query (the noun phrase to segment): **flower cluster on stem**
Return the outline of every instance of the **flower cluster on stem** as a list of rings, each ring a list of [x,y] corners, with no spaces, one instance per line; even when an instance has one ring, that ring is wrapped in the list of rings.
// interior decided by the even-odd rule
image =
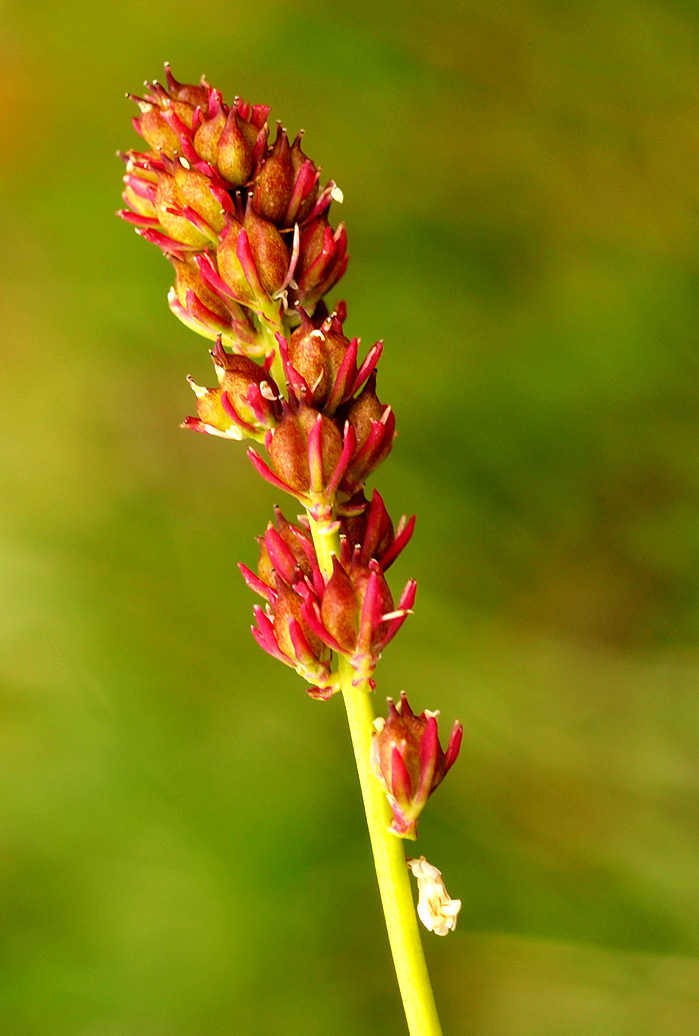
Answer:
[[[396,599],[385,574],[413,536],[414,517],[393,522],[379,491],[367,492],[367,481],[392,450],[396,426],[394,411],[377,395],[377,366],[384,346],[378,341],[362,356],[360,339],[345,335],[346,305],[339,301],[331,311],[324,300],[345,272],[348,260],[346,227],[331,222],[330,207],[343,199],[333,180],[321,187],[319,167],[302,151],[303,132],[291,142],[280,122],[271,143],[267,107],[236,98],[231,106],[203,77],[198,85],[177,82],[166,64],[166,83],[148,82],[142,96],[129,95],[140,109],[133,123],[146,146],[126,152],[122,218],[162,251],[173,267],[174,282],[167,296],[171,310],[183,323],[211,342],[215,385],[202,387],[190,379],[197,411],[183,421],[184,428],[229,439],[254,441],[247,455],[260,476],[298,502],[305,512],[293,523],[278,509],[260,539],[256,570],[240,565],[245,582],[264,602],[254,607],[253,637],[265,651],[303,676],[312,697],[326,701],[340,690],[345,697],[391,941],[412,1034],[432,1036],[440,1030],[419,946],[403,906],[398,915],[390,900],[409,902],[405,858],[394,855],[401,838],[415,839],[419,814],[458,756],[463,728],[456,722],[445,753],[439,743],[436,712],[413,713],[404,692],[398,705],[388,700],[388,716],[372,726],[375,671],[383,651],[412,612],[417,584],[409,579]],[[455,926],[456,912],[449,923],[432,926],[441,935]],[[409,985],[426,986],[417,997]]]

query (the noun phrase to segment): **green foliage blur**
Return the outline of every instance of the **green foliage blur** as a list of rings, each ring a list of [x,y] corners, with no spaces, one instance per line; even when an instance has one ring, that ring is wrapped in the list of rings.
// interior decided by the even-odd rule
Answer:
[[[0,488],[0,1032],[21,1036],[404,1036],[341,702],[313,703],[297,677],[261,653],[249,635],[252,601],[235,563],[251,563],[277,494],[253,475],[241,446],[179,431],[194,402],[184,375],[211,382],[207,343],[178,324],[166,305],[170,266],[116,217],[123,168],[114,151],[138,145],[124,93],[161,74],[165,58],[181,80],[205,75],[226,94],[268,104],[343,189],[352,260],[339,294],[349,301],[349,333],[386,341],[378,388],[397,413],[400,438],[376,480],[393,514],[418,512],[416,538],[395,569],[394,585],[418,576],[417,610],[382,660],[378,697],[406,689],[415,708],[441,708],[445,733],[457,715],[466,730],[461,760],[424,813],[417,850],[442,869],[449,891],[465,903],[455,934],[424,938],[447,1036],[690,1036],[699,1031],[698,703],[699,651],[699,7],[684,0],[387,2],[115,0],[108,4],[4,0],[0,6],[0,326],[2,401]]]

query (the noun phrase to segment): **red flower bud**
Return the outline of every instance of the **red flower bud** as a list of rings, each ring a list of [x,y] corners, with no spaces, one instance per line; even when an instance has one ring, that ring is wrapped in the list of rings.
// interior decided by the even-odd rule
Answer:
[[[293,170],[294,184],[285,219],[285,225],[289,226],[296,222],[302,224],[312,213],[318,194],[318,181],[319,173],[313,162],[302,152],[301,144],[304,131],[300,131],[291,147],[291,157]]]
[[[342,491],[352,497],[364,484],[367,478],[386,457],[391,450],[395,431],[395,417],[390,407],[381,405],[375,392],[376,376],[373,372],[362,392],[350,405],[346,417],[348,425],[353,429],[355,436],[355,449],[342,482]]]
[[[210,237],[194,225],[183,212],[187,203],[184,196],[173,175],[163,171],[159,176],[155,196],[155,202],[154,206],[159,223],[164,231],[171,239],[184,245],[191,249],[202,249],[210,243]]]
[[[307,532],[287,523],[277,510],[278,529],[269,524],[262,544],[257,576],[244,565],[239,566],[247,584],[269,602],[265,609],[255,605],[254,612],[257,623],[252,632],[259,645],[272,656],[292,667],[312,685],[308,692],[313,697],[326,700],[339,689],[339,676],[331,667],[331,651],[305,618],[305,603],[314,598],[323,584],[311,538]]]
[[[333,233],[326,215],[322,214],[306,226],[301,235],[299,257],[294,276],[297,286],[293,293],[293,301],[302,305],[309,310],[334,286],[344,273],[347,265],[348,258],[346,254],[347,237],[343,222]]]
[[[226,303],[202,280],[199,268],[192,260],[168,256],[175,269],[175,286],[169,290],[168,301],[172,311],[185,325],[214,341],[220,334],[227,345],[234,345],[237,350],[255,354],[264,349],[264,343],[260,344],[250,312],[231,300]]]
[[[311,534],[306,530],[294,525],[286,520],[279,508],[275,507],[276,528],[271,522],[267,528],[265,535],[260,541],[260,553],[257,569],[258,578],[269,587],[273,587],[275,570],[289,583],[293,582],[294,573],[297,568],[305,576],[312,578],[318,570],[318,566]]]
[[[258,216],[250,204],[247,209],[243,225],[248,237],[253,258],[264,290],[272,297],[284,287],[289,268],[290,256],[286,245],[277,228],[270,222]]]
[[[279,647],[287,656],[294,657],[296,648],[290,627],[292,620],[297,623],[313,655],[318,658],[323,654],[329,658],[329,652],[321,640],[307,625],[302,616],[302,608],[303,600],[293,589],[277,577],[276,584],[276,600],[274,606],[273,626],[276,640]]]
[[[313,492],[322,492],[323,486],[329,482],[337,467],[342,453],[342,439],[335,424],[309,407],[302,407],[298,413],[288,411],[273,436],[269,450],[277,474],[292,493],[305,496]],[[309,437],[318,425],[318,455],[315,459],[309,454],[313,444]],[[314,476],[319,480],[313,486]]]
[[[252,203],[257,214],[280,227],[285,225],[285,219],[294,184],[294,170],[291,151],[286,133],[278,123],[276,140],[269,155],[256,178]]]
[[[178,151],[180,147],[178,136],[170,127],[163,117],[159,108],[156,104],[144,99],[132,96],[133,100],[137,103],[141,111],[141,115],[133,120],[134,128],[146,141],[151,149],[156,152],[162,152],[173,157]]]
[[[166,77],[170,96],[177,101],[185,103],[193,109],[200,108],[205,111],[211,89],[202,75],[200,84],[185,84],[177,81],[171,71],[170,65],[166,61],[165,66]]]
[[[226,112],[223,107],[219,107],[213,116],[201,122],[195,132],[193,138],[193,146],[198,155],[213,167],[218,165],[218,145],[227,120]],[[219,170],[224,178],[231,180],[223,173],[223,168],[219,165]]]
[[[342,332],[325,328],[314,328],[307,317],[302,325],[294,331],[289,342],[288,351],[289,361],[304,380],[310,391],[314,405],[322,409],[329,398],[344,359],[352,343]]]
[[[254,168],[254,141],[249,141],[249,134],[244,131],[244,121],[240,118],[237,107],[231,108],[216,144],[216,163],[223,176],[235,186],[241,186],[247,182]]]
[[[219,336],[212,356],[219,383],[217,390],[199,387],[192,379],[188,379],[197,397],[198,418],[187,418],[182,427],[205,433],[236,439],[250,438],[263,441],[266,433],[276,425],[281,411],[277,387],[265,368],[244,356],[227,353],[223,348]]]
[[[353,552],[358,548],[358,560],[361,565],[368,566],[372,558],[378,561],[384,573],[408,543],[412,535],[415,524],[415,516],[406,521],[406,516],[402,516],[395,532],[390,516],[378,491],[374,490],[370,506],[365,501],[361,512],[342,519],[342,525]]]
[[[463,734],[463,726],[456,721],[452,730],[446,753],[442,751],[438,738],[437,719],[439,713],[426,711],[415,717],[403,691],[398,706],[388,698],[389,715],[387,720],[380,719],[376,721],[377,732],[373,734],[371,763],[373,770],[384,788],[394,815],[391,830],[401,837],[412,839],[417,838],[417,820],[429,797],[438,786],[457,758]]]

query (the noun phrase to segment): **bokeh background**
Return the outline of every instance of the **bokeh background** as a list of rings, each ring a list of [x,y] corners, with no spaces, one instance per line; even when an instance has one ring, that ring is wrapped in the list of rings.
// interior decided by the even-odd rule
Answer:
[[[425,941],[447,1036],[689,1036],[699,1031],[698,791],[699,563],[699,8],[686,0],[595,2],[313,2],[25,2],[2,0],[0,11],[1,428],[0,1028],[5,1036],[402,1036],[404,1027],[382,925],[341,702],[312,703],[298,678],[261,653],[248,633],[252,602],[235,564],[250,563],[277,494],[254,477],[241,447],[178,430],[193,401],[184,375],[210,380],[206,343],[178,324],[165,305],[171,270],[158,253],[115,218],[123,169],[114,151],[137,145],[124,93],[161,74],[165,58],[182,80],[205,74],[226,93],[265,102],[343,188],[352,259],[339,296],[349,299],[349,332],[387,340],[379,387],[397,411],[401,437],[376,480],[393,512],[418,512],[417,533],[394,578],[419,577],[418,609],[381,663],[379,695],[407,689],[416,708],[440,708],[447,727],[457,715],[467,728],[461,761],[422,819],[419,849],[443,870],[450,892],[465,902],[457,932]]]

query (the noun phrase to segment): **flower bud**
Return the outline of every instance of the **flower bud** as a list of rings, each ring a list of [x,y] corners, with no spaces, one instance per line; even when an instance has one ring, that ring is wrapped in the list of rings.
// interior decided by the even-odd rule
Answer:
[[[390,407],[381,405],[375,392],[376,376],[374,371],[360,395],[350,404],[346,417],[347,423],[353,430],[355,437],[355,448],[342,483],[342,490],[349,496],[354,495],[363,485],[368,477],[383,461],[391,450],[395,431],[395,417]]]
[[[463,727],[456,721],[452,730],[446,753],[442,751],[438,738],[437,719],[439,713],[426,711],[417,716],[412,712],[405,693],[401,691],[401,698],[398,707],[388,698],[389,715],[387,720],[379,719],[375,721],[376,731],[373,735],[371,765],[385,791],[393,812],[394,819],[390,829],[401,837],[412,839],[417,838],[417,820],[429,797],[438,786],[457,758],[463,734]]]
[[[181,321],[204,336],[213,340],[220,334],[232,336],[235,332],[229,309],[213,291],[203,283],[198,269],[191,259],[180,259],[174,256],[168,256],[175,270],[175,284],[168,297],[170,308]],[[252,336],[253,328],[249,327]]]
[[[324,212],[304,228],[300,238],[298,260],[294,274],[294,279],[297,285],[293,301],[311,311],[317,302],[343,275],[347,266],[347,233],[343,222],[334,233]]]
[[[155,209],[160,225],[168,236],[175,241],[194,249],[203,249],[210,243],[210,238],[193,224],[184,214],[184,210],[186,203],[184,196],[173,175],[164,171],[159,177],[155,197]]]
[[[226,111],[220,106],[213,116],[201,122],[193,135],[193,146],[198,155],[213,167],[217,167],[218,159],[218,145],[227,120]],[[222,174],[223,170],[219,168]]]
[[[393,611],[393,599],[383,574],[378,566],[371,569],[360,566],[351,567],[349,574],[342,566],[337,558],[333,556],[333,572],[325,588],[321,605],[321,617],[326,630],[345,654],[352,655],[360,650],[368,654],[377,655],[388,628],[382,616]],[[373,572],[376,584],[371,591],[377,596],[376,617],[372,623],[362,623],[365,602]]]
[[[333,287],[345,272],[348,258],[346,254],[347,237],[344,224],[340,224],[334,233],[330,226],[326,214],[322,214],[306,226],[300,238],[299,257],[294,276],[297,285],[293,300],[309,310]]]
[[[158,176],[149,157],[133,152],[120,153],[126,164],[126,173],[123,179],[125,187],[122,197],[126,204],[134,211],[130,214],[124,212],[118,213],[124,218],[132,218],[134,213],[145,218],[132,221],[142,225],[148,225],[149,221],[156,217],[156,213],[154,205]]]
[[[285,130],[278,124],[276,139],[271,151],[255,180],[255,184],[252,203],[256,213],[261,217],[280,227],[285,226],[284,222],[291,196],[294,182],[294,170],[289,142]]]
[[[238,239],[243,228],[241,223],[233,217],[229,217],[223,230],[219,237],[219,242],[216,255],[219,274],[235,300],[244,305],[252,305],[255,301],[255,294],[247,278],[242,265],[238,256]]]
[[[269,560],[276,564],[271,574],[274,588],[244,566],[239,566],[249,587],[268,599],[266,610],[256,605],[254,609],[257,626],[252,629],[253,635],[260,646],[271,655],[293,668],[312,685],[308,692],[313,697],[324,700],[332,696],[340,687],[338,673],[331,669],[331,652],[307,621],[305,613],[306,602],[315,595],[313,585],[294,562],[293,556],[276,530],[269,526],[265,538]],[[322,580],[316,563],[314,576]],[[283,568],[292,582],[279,573]]]
[[[335,424],[309,407],[302,407],[297,413],[287,412],[273,436],[269,450],[277,474],[292,493],[305,495],[313,492],[311,467],[312,459],[309,455],[309,437],[316,424],[320,419],[320,448],[321,472],[323,484],[328,482],[336,469],[342,453],[342,438]]]
[[[141,115],[132,120],[135,129],[142,136],[153,151],[171,156],[177,154],[180,149],[180,143],[178,137],[165,120],[158,106],[147,100],[132,96],[133,100],[137,103],[141,111]]]
[[[318,196],[318,170],[312,161],[302,152],[301,144],[304,131],[300,131],[291,148],[291,155],[294,184],[285,219],[285,225],[289,226],[296,222],[301,224],[310,216]]]
[[[165,70],[169,93],[174,100],[185,103],[193,109],[199,108],[205,111],[207,106],[210,88],[202,75],[200,84],[185,84],[177,81],[171,71],[170,65],[166,61]]]
[[[356,438],[355,453],[359,452],[364,446],[368,440],[374,424],[380,421],[384,412],[384,407],[380,402],[376,393],[376,377],[372,376],[360,395],[352,403],[347,414],[347,420],[354,429]]]
[[[286,280],[290,258],[286,244],[276,227],[270,222],[258,216],[251,204],[247,209],[243,225],[248,237],[253,258],[264,290],[272,297],[280,291]]]
[[[321,640],[306,624],[302,615],[302,598],[289,586],[277,577],[276,584],[276,601],[274,607],[273,627],[278,646],[287,655],[291,657],[295,656],[296,651],[290,628],[292,620],[298,624],[313,655],[319,657],[323,655],[327,657],[329,653]]]
[[[195,210],[217,234],[223,229],[225,221],[225,214],[220,202],[213,194],[211,188],[211,179],[200,172],[192,168],[187,159],[181,157],[173,163],[175,180],[185,204]]]
[[[235,300],[247,306],[261,305],[280,290],[287,277],[289,262],[289,253],[281,236],[275,227],[255,214],[249,205],[242,224],[233,216],[226,217],[224,229],[219,238],[217,253],[218,272]],[[241,239],[243,230],[246,235]]]
[[[202,432],[236,439],[251,438],[262,442],[266,432],[276,425],[280,411],[277,388],[266,369],[245,356],[224,352],[220,336],[212,355],[219,384],[217,390],[200,387],[190,378],[190,383],[197,397],[197,408],[198,418],[187,418],[182,427]]]
[[[222,390],[218,388],[207,388],[196,384],[190,377],[189,382],[197,398],[196,406],[198,418],[190,417],[186,418],[181,427],[199,432],[237,440],[241,440],[243,435],[239,428],[231,419],[223,408],[222,399]]]
[[[349,339],[340,331],[324,328],[314,328],[307,317],[302,325],[292,333],[288,349],[289,361],[297,372],[302,376],[311,392],[314,405],[323,410],[331,394],[344,359],[351,344]]]
[[[285,519],[280,509],[275,507],[276,529],[270,522],[265,535],[260,541],[260,553],[257,569],[258,577],[269,586],[274,586],[274,574],[277,570],[283,578],[291,574],[296,567],[307,577],[312,577],[317,566],[311,534],[306,530],[292,524]],[[286,565],[280,563],[280,541],[286,549]],[[284,567],[286,571],[280,571]]]
[[[269,110],[268,106],[252,106],[238,100],[230,110],[216,145],[216,163],[223,177],[237,187],[242,187],[248,181],[263,153],[269,131],[266,121]]]

